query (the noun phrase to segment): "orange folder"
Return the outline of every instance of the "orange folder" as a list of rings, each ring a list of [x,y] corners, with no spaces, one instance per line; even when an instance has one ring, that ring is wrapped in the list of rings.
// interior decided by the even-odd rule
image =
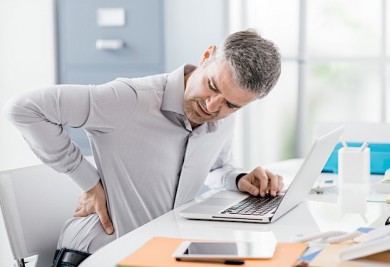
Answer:
[[[154,237],[136,251],[118,263],[117,266],[126,267],[130,266],[135,267],[177,267],[190,266],[215,267],[220,265],[225,266],[225,264],[221,263],[187,262],[177,261],[172,255],[176,249],[184,239],[161,237]],[[294,266],[297,260],[307,248],[307,244],[303,243],[278,243],[275,253],[272,259],[256,260],[245,260],[245,264],[239,266],[254,266],[281,267]]]

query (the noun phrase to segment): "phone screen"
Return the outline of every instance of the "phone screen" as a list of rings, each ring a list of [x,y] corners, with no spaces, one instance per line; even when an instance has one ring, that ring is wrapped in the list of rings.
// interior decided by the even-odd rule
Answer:
[[[268,242],[270,243],[258,242],[203,242],[199,241],[193,242],[189,241],[185,241],[178,247],[173,256],[177,258],[185,260],[190,258],[193,259],[200,258],[219,259],[217,258],[226,259],[261,259],[272,258],[276,247],[276,243]]]
[[[198,242],[191,242],[187,249],[184,253],[186,255],[238,255],[238,252],[237,243],[218,243]]]

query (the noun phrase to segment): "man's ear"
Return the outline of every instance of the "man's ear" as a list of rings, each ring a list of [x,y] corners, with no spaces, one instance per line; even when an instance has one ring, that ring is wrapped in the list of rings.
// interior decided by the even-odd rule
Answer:
[[[206,51],[204,53],[201,59],[200,64],[201,65],[211,58],[211,57],[215,51],[216,50],[216,46],[214,45],[210,45]]]

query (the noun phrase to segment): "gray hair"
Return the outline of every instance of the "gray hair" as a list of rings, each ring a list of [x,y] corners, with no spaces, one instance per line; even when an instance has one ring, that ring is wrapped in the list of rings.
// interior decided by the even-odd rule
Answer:
[[[245,90],[255,93],[261,98],[267,95],[277,82],[281,72],[281,57],[277,47],[272,42],[261,37],[259,33],[252,29],[241,31],[239,31],[229,35],[223,42],[216,52],[216,58],[224,58],[232,68],[233,72],[233,80],[237,85]]]

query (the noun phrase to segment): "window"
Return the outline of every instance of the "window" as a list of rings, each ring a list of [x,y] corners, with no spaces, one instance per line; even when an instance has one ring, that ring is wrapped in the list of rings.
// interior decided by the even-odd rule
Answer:
[[[257,28],[264,37],[273,41],[278,45],[282,54],[282,74],[279,82],[270,95],[240,111],[238,118],[239,137],[235,141],[235,149],[241,149],[242,163],[247,168],[289,158],[305,156],[314,138],[313,131],[317,122],[340,122],[344,121],[387,122],[390,117],[390,108],[385,108],[390,101],[390,7],[389,0],[318,0],[314,1],[300,0],[286,1],[248,0],[240,1],[230,0],[230,32],[246,28]]]

